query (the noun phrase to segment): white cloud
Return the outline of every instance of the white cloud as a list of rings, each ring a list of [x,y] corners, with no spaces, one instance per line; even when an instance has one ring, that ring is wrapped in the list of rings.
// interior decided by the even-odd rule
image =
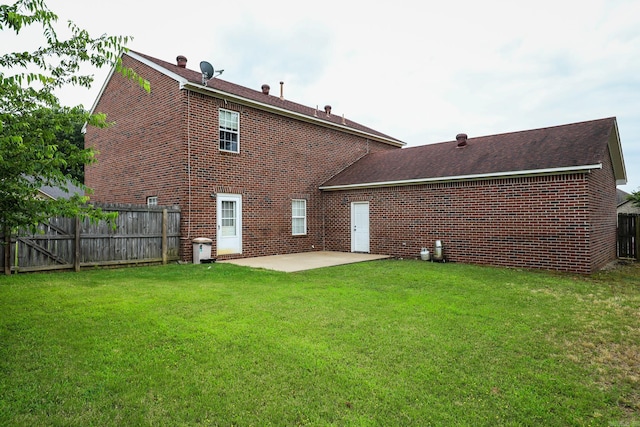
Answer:
[[[637,97],[640,89],[640,27],[636,24],[640,0],[551,1],[521,2],[494,0],[479,2],[464,0],[415,2],[404,0],[380,3],[338,2],[331,0],[309,4],[285,0],[263,1],[239,0],[228,4],[185,1],[178,3],[114,0],[108,3],[88,0],[49,0],[49,7],[60,15],[62,22],[70,19],[96,36],[103,33],[135,36],[128,47],[172,62],[179,53],[189,57],[189,68],[197,69],[201,59],[226,70],[220,77],[255,89],[268,82],[276,91],[279,81],[285,81],[285,98],[310,106],[331,104],[335,112],[415,145],[453,139],[457,132],[467,132],[470,136],[493,134],[613,116],[618,119],[630,183],[622,189],[630,191],[640,187],[640,102]],[[66,90],[64,96],[70,103],[90,105],[107,72],[102,69],[91,93]],[[0,40],[3,50],[10,46],[2,33]]]

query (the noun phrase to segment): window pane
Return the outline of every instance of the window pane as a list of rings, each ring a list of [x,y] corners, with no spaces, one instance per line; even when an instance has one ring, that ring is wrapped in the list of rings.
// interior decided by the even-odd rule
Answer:
[[[236,235],[236,221],[235,206],[235,202],[231,201],[222,201],[221,216],[221,234],[223,237],[234,236]]]
[[[293,234],[305,234],[304,219],[302,218],[293,218],[292,226],[292,230]]]
[[[292,200],[292,235],[302,235],[306,234],[306,200]]]
[[[220,130],[220,149],[230,151],[237,151],[238,144],[237,143],[238,135],[231,132]]]
[[[219,143],[219,149],[221,150],[237,152],[239,151],[238,139],[239,133],[239,113],[233,111],[223,110],[219,110],[219,134],[220,138]]]
[[[223,110],[220,114],[220,128],[234,131],[238,131],[238,113]]]

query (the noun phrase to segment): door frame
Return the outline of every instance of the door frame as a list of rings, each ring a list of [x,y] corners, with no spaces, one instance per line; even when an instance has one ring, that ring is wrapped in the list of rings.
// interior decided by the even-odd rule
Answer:
[[[368,201],[360,201],[356,202],[351,202],[351,252],[370,253],[370,226],[369,228],[370,221],[369,217],[370,208],[369,210],[370,205]],[[363,226],[363,224],[357,222],[356,206],[367,206],[366,219],[366,248],[360,238],[363,237],[363,232],[358,232],[357,228]]]
[[[216,249],[217,255],[242,254],[242,194],[232,194],[220,193],[216,195]],[[222,218],[221,211],[223,201],[232,201],[236,202],[235,217],[236,235],[232,238],[223,237],[221,231],[222,226],[221,222]],[[231,244],[231,248],[227,247]]]

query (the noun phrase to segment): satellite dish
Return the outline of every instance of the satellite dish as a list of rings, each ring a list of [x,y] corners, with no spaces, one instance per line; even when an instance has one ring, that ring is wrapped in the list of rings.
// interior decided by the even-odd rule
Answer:
[[[218,75],[223,74],[221,73],[225,70],[221,70],[215,71],[213,67],[209,62],[205,61],[201,61],[200,63],[200,67],[202,74],[202,85],[206,85],[209,79],[213,78]]]
[[[202,85],[206,85],[209,79],[213,77],[214,72],[214,68],[213,67],[210,63],[205,61],[201,61],[200,63],[200,67],[202,74]]]
[[[200,68],[203,75],[203,78],[209,79],[213,76],[214,72],[214,68],[213,67],[209,62],[203,61],[201,62],[200,63]]]

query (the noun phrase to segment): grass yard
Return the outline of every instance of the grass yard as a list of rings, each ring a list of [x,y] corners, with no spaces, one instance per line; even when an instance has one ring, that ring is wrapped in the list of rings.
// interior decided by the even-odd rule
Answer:
[[[640,426],[640,265],[634,264],[588,277],[454,264],[440,264],[417,261],[385,260],[287,274],[223,264],[166,266],[0,277],[0,425],[15,426],[63,425],[68,426],[306,425],[409,426]]]

